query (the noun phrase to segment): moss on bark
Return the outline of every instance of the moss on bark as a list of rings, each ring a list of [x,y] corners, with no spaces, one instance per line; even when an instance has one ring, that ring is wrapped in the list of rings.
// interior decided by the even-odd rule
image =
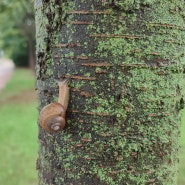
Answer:
[[[184,48],[185,33],[184,20],[184,11],[185,3],[179,0],[174,2],[169,0],[141,1],[114,1],[86,0],[62,1],[58,0],[46,1],[37,0],[36,5],[37,45],[37,61],[38,91],[40,102],[40,108],[57,98],[58,89],[55,79],[70,78],[70,101],[67,116],[67,127],[60,133],[48,133],[40,129],[39,134],[40,148],[38,162],[40,185],[59,184],[80,184],[84,185],[97,184],[106,185],[157,184],[176,185],[178,142],[180,122],[180,110],[183,106],[184,86],[184,67],[185,63]]]

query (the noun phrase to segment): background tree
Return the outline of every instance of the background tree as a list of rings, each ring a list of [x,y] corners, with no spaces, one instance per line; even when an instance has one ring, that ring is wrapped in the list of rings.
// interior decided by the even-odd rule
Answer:
[[[161,184],[176,185],[178,142],[180,122],[180,111],[183,107],[184,83],[184,41],[185,37],[184,18],[184,12],[185,2],[180,0],[174,2],[169,0],[119,1],[120,0],[108,1],[86,0],[82,1],[38,0],[36,4],[37,48],[37,85],[40,104],[40,109],[57,98],[58,90],[56,79],[70,78],[70,100],[67,115],[67,125],[62,132],[50,133],[40,128],[39,133],[40,148],[37,166],[39,173],[40,185],[45,184],[77,184],[126,185],[137,184],[141,185],[152,184]]]
[[[35,24],[34,20],[33,1],[31,0],[20,0],[22,1],[14,0],[4,0],[0,2],[0,38],[1,42],[0,45],[0,49],[4,51],[5,55],[13,59],[16,65],[21,66],[28,66],[33,69],[35,68]]]

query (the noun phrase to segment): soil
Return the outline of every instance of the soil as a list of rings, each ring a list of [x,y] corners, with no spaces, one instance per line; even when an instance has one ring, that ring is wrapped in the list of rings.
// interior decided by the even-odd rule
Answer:
[[[6,104],[17,104],[24,103],[26,104],[32,102],[36,102],[37,96],[36,97],[36,92],[32,89],[28,90],[30,89],[26,90],[25,90],[20,93],[21,94],[14,95],[5,99],[0,99],[0,105],[2,106]]]

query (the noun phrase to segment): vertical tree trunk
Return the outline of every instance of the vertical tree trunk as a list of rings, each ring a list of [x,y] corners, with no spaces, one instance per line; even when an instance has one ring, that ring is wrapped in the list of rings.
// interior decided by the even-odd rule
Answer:
[[[33,70],[34,72],[35,70],[35,63],[36,63],[35,59],[35,55],[34,50],[35,52],[34,47],[33,40],[32,36],[29,36],[28,39],[28,60],[29,68]]]
[[[111,1],[91,0],[75,1],[63,0],[36,0],[37,53],[37,85],[40,104],[40,108],[57,99],[58,87],[55,79],[70,78],[70,100],[67,112],[67,125],[63,131],[58,133],[49,133],[40,128],[39,133],[40,148],[38,161],[39,185],[73,185],[137,185],[155,184],[176,185],[178,143],[180,120],[180,110],[183,106],[183,68],[185,63],[184,50],[185,31],[184,22],[184,1],[179,0],[173,1],[166,0],[142,1],[123,1],[117,0]]]

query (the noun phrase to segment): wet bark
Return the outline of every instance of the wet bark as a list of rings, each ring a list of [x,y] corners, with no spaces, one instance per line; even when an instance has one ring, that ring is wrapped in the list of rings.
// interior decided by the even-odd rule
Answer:
[[[70,78],[70,100],[67,112],[67,125],[61,133],[48,133],[39,127],[39,155],[37,163],[39,174],[39,185],[46,185],[52,184],[61,185],[81,184],[86,185],[96,184],[107,185],[162,184],[175,185],[176,181],[178,154],[178,142],[181,110],[183,106],[184,84],[184,47],[185,33],[183,8],[185,7],[184,2],[178,0],[174,3],[166,0],[144,1],[110,1],[90,0],[78,1],[58,0],[48,1],[36,0],[37,55],[37,86],[40,105],[39,109],[51,102],[56,100],[58,92],[57,79]]]

